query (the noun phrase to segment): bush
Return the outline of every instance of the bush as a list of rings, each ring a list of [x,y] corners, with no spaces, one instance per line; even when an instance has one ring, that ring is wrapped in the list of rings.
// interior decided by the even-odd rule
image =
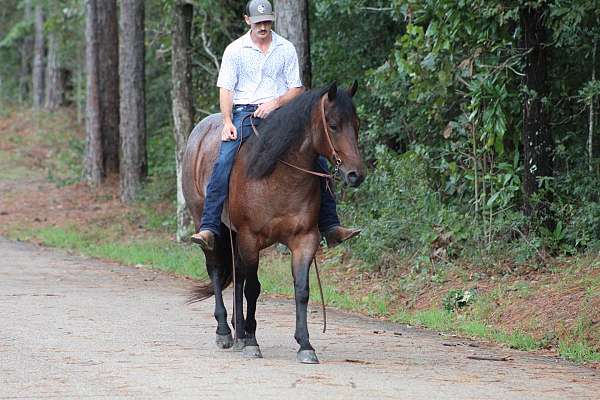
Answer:
[[[383,255],[416,256],[452,257],[457,254],[467,231],[464,218],[459,213],[443,204],[440,194],[429,188],[426,163],[415,152],[409,152],[399,155],[382,146],[376,149],[375,169],[370,172],[360,189],[347,194],[340,205],[340,210],[344,217],[350,216],[352,223],[363,228],[363,233],[354,241],[352,246],[355,255],[371,264],[377,263]]]

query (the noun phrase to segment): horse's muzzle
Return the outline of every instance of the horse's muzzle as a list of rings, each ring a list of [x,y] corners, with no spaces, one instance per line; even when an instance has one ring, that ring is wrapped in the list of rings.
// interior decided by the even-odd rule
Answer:
[[[344,176],[346,183],[352,187],[356,187],[360,185],[363,181],[364,179],[364,175],[360,174],[359,172],[355,170],[351,170],[344,174]]]

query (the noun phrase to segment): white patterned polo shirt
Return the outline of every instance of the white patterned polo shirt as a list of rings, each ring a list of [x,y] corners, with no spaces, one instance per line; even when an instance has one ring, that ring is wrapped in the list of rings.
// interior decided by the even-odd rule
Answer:
[[[249,32],[228,45],[224,53],[217,82],[217,86],[234,92],[233,101],[234,105],[245,104],[259,104],[270,101],[284,94],[288,89],[303,86],[300,77],[297,53],[292,43],[272,31],[272,41],[267,53],[263,54],[260,50],[252,41]]]

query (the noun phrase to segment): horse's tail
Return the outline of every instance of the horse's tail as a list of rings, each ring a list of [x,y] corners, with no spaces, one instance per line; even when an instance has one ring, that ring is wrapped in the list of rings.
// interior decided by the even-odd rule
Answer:
[[[211,297],[214,295],[214,290],[212,282],[208,281],[209,282],[204,282],[198,285],[192,289],[190,296],[186,302],[186,304],[191,304],[202,301]]]
[[[226,240],[216,240],[215,243],[216,259],[220,261],[215,263],[210,260],[214,257],[207,256],[207,270],[211,276],[210,265],[213,265],[212,268],[217,268],[220,285],[222,290],[226,289],[233,281],[233,269],[231,251],[231,244],[229,238],[229,230],[223,223],[221,226],[222,237]],[[193,289],[186,303],[189,304],[205,300],[213,296],[214,294],[214,287],[212,281],[208,280],[200,283]]]
[[[208,299],[214,295],[214,289],[213,285],[211,281],[207,281],[201,283],[194,288],[193,288],[190,296],[186,302],[188,304],[199,302]],[[233,279],[231,265],[226,265],[225,268],[220,268],[219,274],[221,285],[222,290],[226,289],[231,283]]]

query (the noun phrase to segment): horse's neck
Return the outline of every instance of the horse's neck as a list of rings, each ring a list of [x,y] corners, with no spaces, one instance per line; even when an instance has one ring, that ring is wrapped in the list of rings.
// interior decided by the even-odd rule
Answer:
[[[291,176],[295,181],[309,181],[314,180],[316,176],[296,168],[295,167],[310,171],[315,171],[317,164],[318,155],[314,149],[311,138],[311,133],[307,133],[305,138],[296,145],[290,149],[282,159],[284,161],[292,165],[286,165],[280,162],[277,168],[286,168],[290,170]]]

